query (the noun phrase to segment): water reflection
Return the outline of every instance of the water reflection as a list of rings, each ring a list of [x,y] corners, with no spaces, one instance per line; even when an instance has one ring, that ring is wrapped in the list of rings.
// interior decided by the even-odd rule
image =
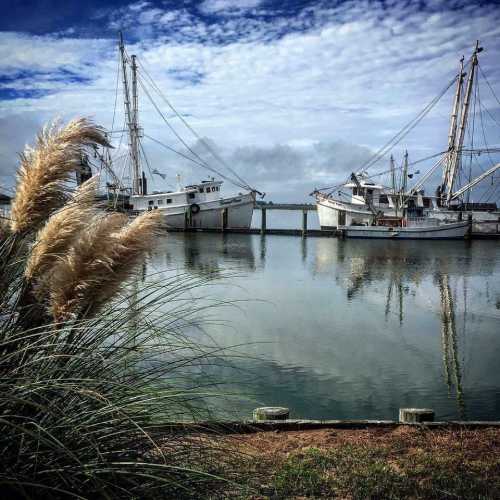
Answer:
[[[462,342],[466,341],[467,317],[468,274],[478,274],[485,277],[485,290],[488,297],[489,281],[486,277],[494,273],[495,260],[481,260],[475,263],[472,257],[472,247],[470,241],[458,248],[446,242],[429,249],[420,247],[426,242],[395,244],[391,242],[348,242],[340,241],[337,248],[324,242],[319,242],[313,273],[320,274],[334,272],[337,281],[345,284],[347,299],[352,300],[366,288],[378,282],[386,284],[385,314],[386,320],[393,308],[397,308],[397,314],[400,325],[404,324],[404,298],[413,288],[417,288],[427,277],[432,276],[440,301],[441,341],[444,377],[449,393],[453,392],[456,400],[458,413],[461,418],[466,418],[466,406],[462,378],[459,350],[460,340],[457,333],[454,295],[450,283],[450,274],[464,278],[455,280],[455,293],[463,296]],[[343,265],[349,261],[349,272],[347,278],[343,279]],[[433,296],[433,290],[425,292]]]
[[[449,392],[451,392],[454,386],[459,411],[461,418],[465,418],[466,414],[465,400],[461,381],[462,377],[460,363],[458,354],[458,344],[455,320],[455,316],[454,303],[450,287],[448,275],[438,275],[437,280],[440,293],[441,305],[441,336],[443,359],[444,375]],[[464,297],[466,297],[466,287],[464,282]],[[466,300],[464,303],[464,312],[466,309]],[[465,320],[464,322],[464,335],[465,333]]]
[[[194,275],[222,275],[227,269],[242,272],[230,282],[237,287],[217,287],[218,298],[245,302],[238,310],[224,310],[222,318],[232,324],[231,329],[211,328],[208,333],[221,345],[248,344],[252,358],[235,360],[232,370],[211,367],[213,377],[231,384],[233,390],[253,395],[262,404],[282,404],[292,408],[296,416],[316,418],[394,418],[400,406],[418,405],[435,407],[438,418],[495,418],[500,408],[500,382],[496,367],[500,358],[500,339],[498,335],[500,258],[495,242],[397,242],[340,240],[329,238],[299,238],[268,235],[262,236],[206,234],[168,235],[157,248],[150,264],[157,269],[166,263]],[[237,404],[242,414],[247,416],[254,402]]]
[[[256,262],[254,254],[253,245],[249,245],[246,235],[210,234],[188,233],[173,233],[161,240],[153,252],[152,261],[157,267],[162,264],[166,270],[175,267],[182,268],[198,274],[216,278],[221,275],[223,270],[232,265],[242,271],[253,272],[256,268]],[[261,255],[261,261],[265,256],[265,249]]]

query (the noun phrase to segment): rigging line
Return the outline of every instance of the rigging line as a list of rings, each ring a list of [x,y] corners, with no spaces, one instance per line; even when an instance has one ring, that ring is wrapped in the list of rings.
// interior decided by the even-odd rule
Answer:
[[[143,72],[144,72],[153,88],[169,107],[188,129],[203,145],[220,164],[226,168],[241,182],[250,187],[248,183],[235,171],[227,163],[205,140],[204,138],[199,135],[176,109],[164,94],[149,74],[140,60],[139,65]]]
[[[480,97],[479,89],[478,91],[477,98],[479,106],[479,110],[480,122],[481,125],[484,144],[485,145],[488,158],[492,167],[494,164],[489,151],[489,147],[487,142],[484,124],[483,118],[483,114],[481,109],[482,105]]]
[[[117,106],[118,90],[119,86],[120,68],[120,61],[118,61],[117,70],[116,82],[115,95],[114,106],[112,122],[111,129],[111,133],[113,133],[115,120]],[[119,50],[118,52],[118,57],[119,55]]]
[[[485,106],[483,106],[483,110],[486,111],[486,112],[495,123],[496,125],[500,127],[500,122],[497,121],[497,120],[490,112]]]
[[[144,158],[150,174],[152,180],[153,186],[154,187],[156,187],[156,185],[152,170],[148,159],[145,153],[142,143],[143,142],[139,139],[138,141],[140,149]]]
[[[408,164],[409,167],[434,158],[444,155],[448,151],[443,151],[414,161]],[[391,173],[391,168],[371,175],[366,177],[366,179],[371,179],[375,177],[385,175]],[[340,184],[333,186],[329,186],[317,189],[317,191],[328,190],[335,191],[339,187],[345,184]],[[403,168],[403,164],[399,166],[395,166],[395,171],[401,172]]]
[[[231,179],[209,166],[179,151],[156,139],[144,133],[144,136],[172,152],[192,162],[197,165],[207,169],[211,171],[229,182],[234,183]],[[239,188],[240,187],[244,188],[244,186],[240,186],[236,184]]]
[[[194,157],[198,159],[198,164],[224,178],[234,185],[243,189],[247,189],[250,187],[245,184],[241,184],[228,177],[223,175],[215,169],[207,164],[183,139],[171,125],[156,104],[152,99],[149,93],[142,82],[142,79],[138,79],[139,83],[146,94],[148,98],[162,118],[166,124],[178,139]],[[176,150],[172,149],[172,151],[177,152]],[[190,156],[183,155],[188,158]]]
[[[381,159],[390,150],[402,140],[429,112],[456,81],[458,77],[458,75],[451,80],[447,86],[420,111],[414,119],[409,122],[390,140],[375,153],[360,169],[368,169]]]
[[[481,65],[478,63],[479,68],[482,75],[488,86],[489,87],[492,94],[500,106],[500,101],[498,97],[496,95],[484,72],[483,71]]]
[[[476,111],[477,100],[478,84],[479,80],[477,77],[475,81],[474,94],[474,100],[472,116],[472,131],[469,130],[469,134],[471,149],[474,149],[474,135],[475,131]],[[469,168],[468,183],[472,182],[471,181],[472,175],[472,162],[473,152],[470,153]],[[471,190],[469,189],[466,195],[466,203],[469,203],[470,199],[470,194]]]

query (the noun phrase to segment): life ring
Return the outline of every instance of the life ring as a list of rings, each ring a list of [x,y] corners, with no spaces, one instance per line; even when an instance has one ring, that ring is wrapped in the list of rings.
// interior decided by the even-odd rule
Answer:
[[[200,212],[200,206],[198,204],[194,203],[190,205],[190,213],[192,214],[196,214]]]

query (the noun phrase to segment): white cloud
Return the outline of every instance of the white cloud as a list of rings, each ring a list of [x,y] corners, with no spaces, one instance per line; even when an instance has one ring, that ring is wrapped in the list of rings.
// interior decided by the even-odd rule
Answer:
[[[336,7],[309,7],[292,19],[278,15],[262,18],[225,17],[219,22],[210,24],[185,9],[162,10],[144,1],[115,14],[110,21],[137,30],[141,41],[128,47],[129,53],[136,53],[159,86],[202,135],[212,138],[232,161],[267,192],[287,187],[295,198],[305,197],[311,184],[339,180],[356,161],[361,162],[359,152],[364,146],[375,150],[412,118],[441,90],[457,69],[457,62],[462,53],[469,54],[476,38],[480,37],[486,49],[481,58],[483,68],[494,88],[500,93],[500,73],[496,66],[500,53],[500,10],[485,6],[470,10],[450,9],[439,14],[427,13],[396,3],[389,9],[351,1]],[[110,126],[114,107],[117,67],[116,41],[107,39],[80,39],[64,36],[35,37],[19,33],[0,33],[0,73],[16,80],[0,82],[0,88],[49,90],[48,95],[7,100],[0,103],[0,118],[29,114],[41,122],[55,115],[71,116],[90,113],[99,123]],[[411,159],[445,149],[451,98],[449,93],[420,127],[402,143],[396,154],[400,159],[404,146],[409,147]],[[141,119],[147,134],[180,148],[141,92]],[[173,177],[183,162],[165,155],[164,150],[144,140],[152,162]],[[481,102],[489,108],[496,104],[486,88],[481,88]],[[288,172],[281,186],[275,172]],[[119,121],[123,119],[121,96],[118,96]],[[65,71],[76,77],[72,82],[63,76]],[[358,144],[349,148],[340,144]],[[500,121],[500,111],[493,115]],[[28,132],[22,141],[30,140]]]
[[[245,10],[252,9],[259,6],[262,2],[262,0],[204,0],[199,8],[202,12],[209,13],[226,13],[229,11],[240,11]]]

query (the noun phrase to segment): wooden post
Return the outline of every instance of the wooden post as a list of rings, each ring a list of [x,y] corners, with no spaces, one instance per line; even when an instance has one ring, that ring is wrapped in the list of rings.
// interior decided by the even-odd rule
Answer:
[[[473,216],[471,212],[469,215],[468,213],[468,219],[467,217],[468,223],[467,237],[468,239],[472,238],[473,220]]]
[[[308,214],[306,209],[303,210],[302,225],[302,236],[303,238],[307,236],[307,222]]]
[[[185,208],[184,219],[184,229],[185,231],[188,229],[189,223],[189,219],[188,221],[189,216],[188,212]]]
[[[289,409],[284,407],[263,407],[257,408],[253,411],[253,421],[278,420],[287,420],[289,417]]]
[[[227,229],[228,223],[228,211],[227,207],[225,208],[223,208],[221,212],[221,230],[223,233]]]
[[[266,210],[267,209],[263,208],[261,210],[261,234],[265,234],[266,232]]]
[[[430,409],[406,408],[399,408],[399,423],[411,423],[434,422],[434,410]]]

